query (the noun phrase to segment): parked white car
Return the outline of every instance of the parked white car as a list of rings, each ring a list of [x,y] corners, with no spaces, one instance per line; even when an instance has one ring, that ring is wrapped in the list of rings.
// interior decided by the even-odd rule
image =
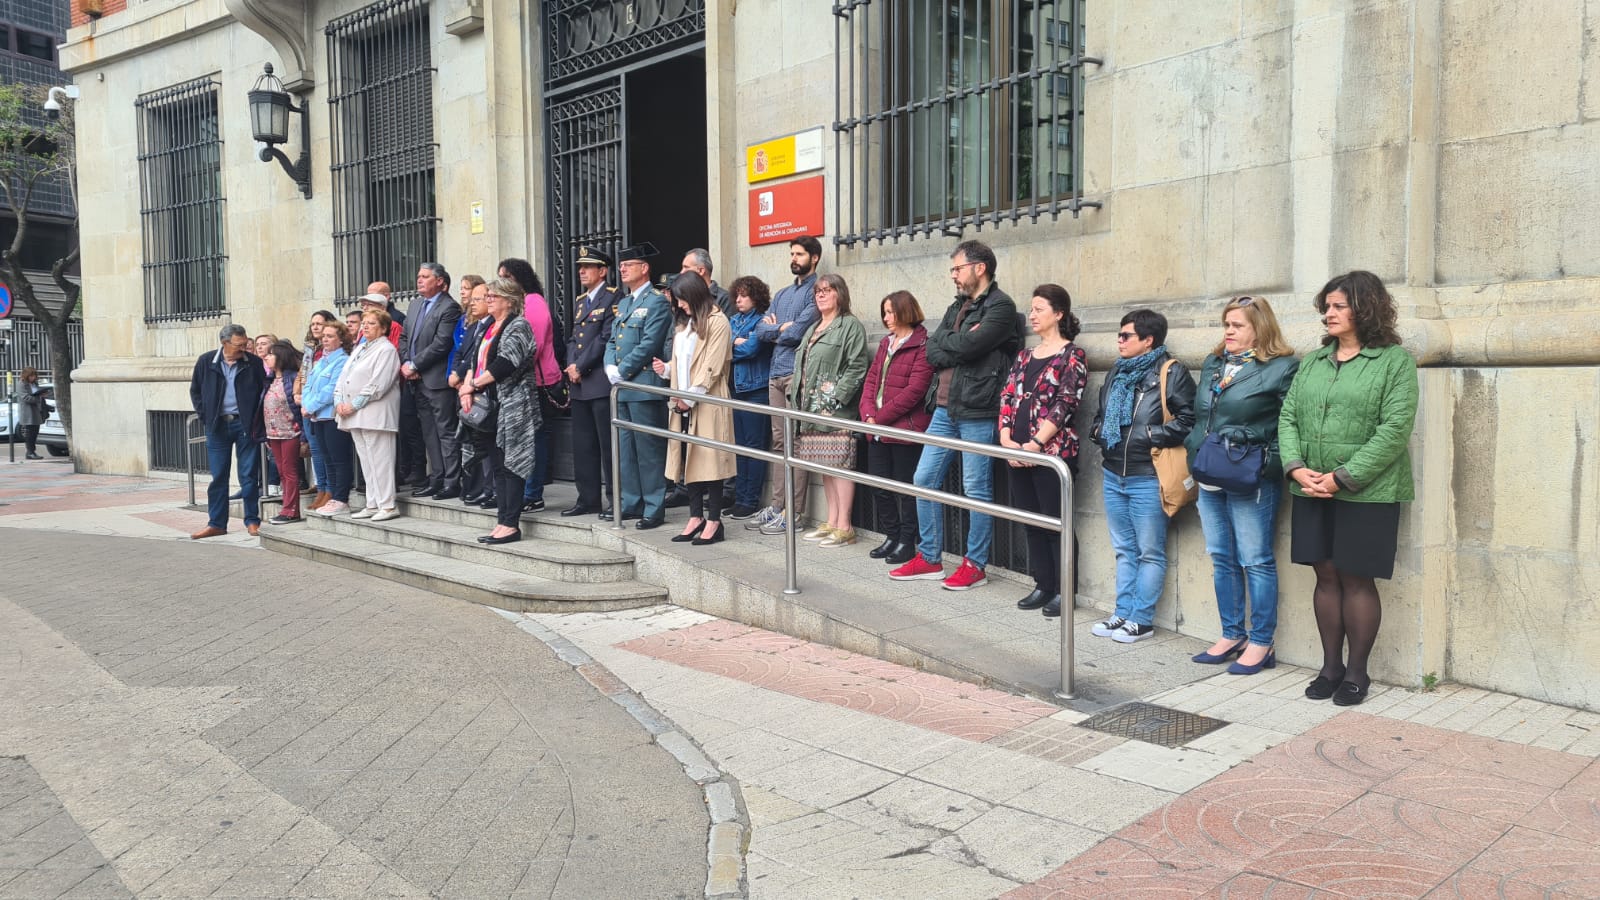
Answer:
[[[45,447],[52,456],[63,457],[69,454],[67,436],[53,400],[47,400],[50,415],[40,428],[36,444]],[[0,445],[8,443],[12,440],[12,403],[0,391]],[[15,439],[19,445],[23,442],[19,431]],[[47,388],[53,387],[49,382],[42,382],[43,386]],[[18,404],[18,412],[20,416],[20,398]]]

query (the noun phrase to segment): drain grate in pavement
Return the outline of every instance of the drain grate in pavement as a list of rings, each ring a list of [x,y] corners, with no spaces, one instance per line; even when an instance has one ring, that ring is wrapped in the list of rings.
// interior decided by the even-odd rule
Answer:
[[[1102,711],[1078,723],[1078,727],[1168,747],[1176,747],[1227,725],[1225,721],[1142,702],[1128,702]]]

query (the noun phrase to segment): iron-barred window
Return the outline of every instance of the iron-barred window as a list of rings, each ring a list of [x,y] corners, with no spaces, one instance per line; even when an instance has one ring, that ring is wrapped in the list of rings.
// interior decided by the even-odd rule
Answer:
[[[424,0],[384,0],[328,23],[326,30],[330,76],[333,210],[336,286],[341,303],[350,304],[374,280],[390,282],[397,303],[414,297],[415,276],[421,263],[436,259],[435,157],[431,49],[428,8]]]
[[[835,242],[844,245],[936,234],[959,237],[967,228],[1076,212],[1084,205],[1081,180],[1083,65],[1083,16],[1084,0],[842,0],[836,4],[837,188]]]
[[[218,81],[202,78],[141,96],[136,102],[138,122],[145,316],[147,322],[193,319],[218,314],[226,310],[223,199],[220,165],[222,144],[218,127]]]

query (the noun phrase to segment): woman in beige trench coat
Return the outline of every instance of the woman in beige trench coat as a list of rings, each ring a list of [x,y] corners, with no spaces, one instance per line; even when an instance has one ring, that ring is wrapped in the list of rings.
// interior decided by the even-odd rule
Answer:
[[[676,322],[670,362],[654,361],[657,375],[670,378],[671,388],[728,399],[732,352],[731,325],[716,304],[706,284],[697,273],[687,272],[674,277],[669,289]],[[690,492],[690,521],[674,541],[702,545],[720,542],[726,537],[721,519],[723,482],[737,472],[734,453],[682,442],[670,442],[665,470],[668,480],[684,480]],[[669,425],[672,430],[731,444],[734,440],[732,409],[724,406],[674,399],[670,401]]]

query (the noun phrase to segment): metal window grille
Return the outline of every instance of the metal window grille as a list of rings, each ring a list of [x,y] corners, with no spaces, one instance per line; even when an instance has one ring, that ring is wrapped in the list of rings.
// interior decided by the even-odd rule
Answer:
[[[186,423],[191,411],[147,411],[147,429],[149,437],[149,470],[154,471],[176,472],[182,473],[187,471],[186,454],[192,454],[194,467],[203,472],[207,466],[204,445],[189,445]]]
[[[393,288],[397,304],[415,298],[414,281],[420,263],[436,259],[437,231],[431,41],[427,4],[421,0],[384,0],[330,22],[326,27],[330,80],[333,206],[336,286],[341,306],[353,303],[371,281],[387,281]]]
[[[1083,56],[1083,0],[842,0],[836,4],[836,211],[835,244],[847,246],[932,235],[959,236],[967,229],[1051,217],[1100,204],[1082,201],[1081,171],[1083,66],[1099,61]]]
[[[11,318],[12,326],[8,332],[0,332],[0,371],[19,371],[24,368],[34,368],[41,373],[50,373],[52,369],[50,335],[43,323],[35,320]],[[84,357],[82,323],[68,322],[67,329],[69,358],[74,369],[81,364]]]
[[[218,125],[218,81],[202,78],[140,96],[136,103],[138,121],[145,316],[147,322],[186,320],[218,314],[226,310],[223,196],[220,167],[222,145]]]
[[[571,266],[563,263],[574,258],[577,248],[587,246],[614,256],[623,239],[626,175],[623,152],[624,138],[622,87],[620,80],[599,83],[594,89],[547,105],[546,114],[550,164],[547,169],[549,196],[562,200],[549,208],[551,259],[562,262],[550,266],[551,296],[564,301],[556,304],[557,313],[566,324],[572,315],[567,301],[579,292]]]
[[[608,70],[622,61],[644,54],[690,45],[704,38],[706,0],[543,0],[543,14],[547,87],[567,83]]]

